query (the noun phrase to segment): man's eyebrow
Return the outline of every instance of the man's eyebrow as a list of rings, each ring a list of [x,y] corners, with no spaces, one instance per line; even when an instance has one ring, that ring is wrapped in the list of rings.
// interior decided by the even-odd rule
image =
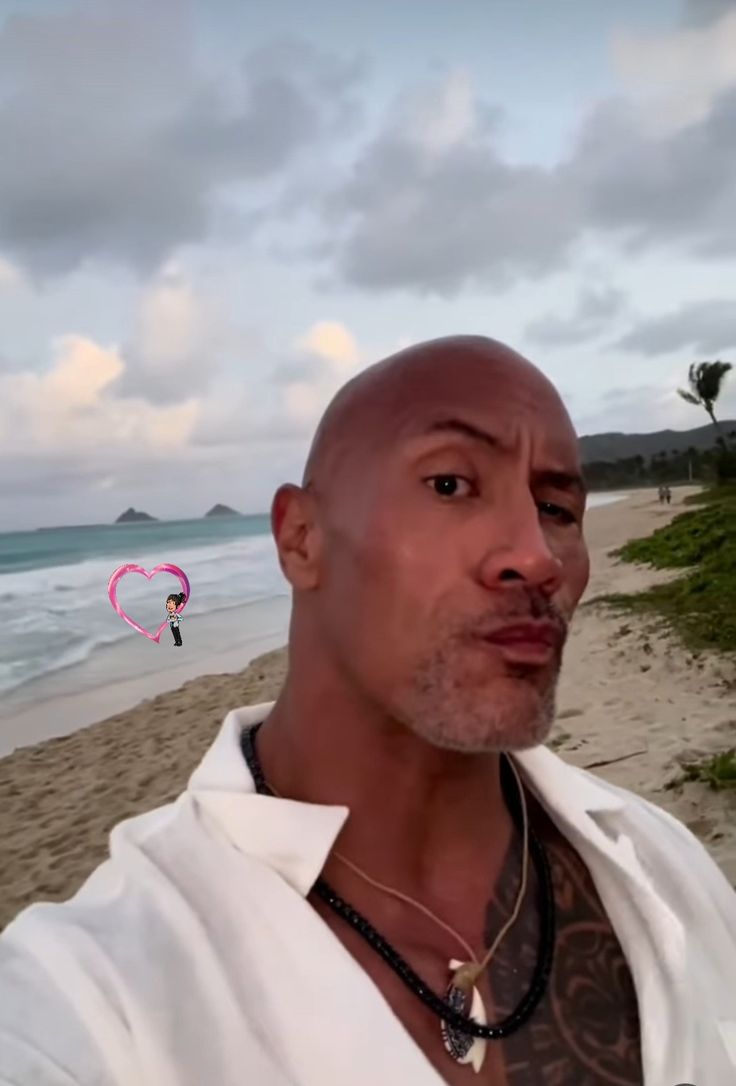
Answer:
[[[489,432],[473,424],[458,418],[443,418],[433,422],[424,430],[423,434],[443,433],[444,432],[455,433],[480,442],[497,451],[501,446],[499,439]],[[577,471],[571,471],[546,469],[534,473],[534,482],[538,485],[547,485],[563,490],[577,491],[583,496],[587,496],[587,485],[582,474]]]
[[[559,490],[576,491],[584,497],[587,496],[588,489],[583,475],[576,471],[542,470],[533,473],[533,481],[536,486],[548,486]]]

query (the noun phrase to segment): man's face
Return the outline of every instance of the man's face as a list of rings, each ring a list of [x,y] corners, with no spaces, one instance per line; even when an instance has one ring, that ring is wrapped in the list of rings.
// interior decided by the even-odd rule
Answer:
[[[369,459],[345,477],[324,512],[325,548],[319,601],[325,634],[339,665],[366,697],[436,747],[470,751],[521,750],[545,741],[554,716],[554,699],[566,628],[588,580],[588,557],[582,531],[585,495],[575,481],[579,469],[576,436],[555,391],[534,371],[472,365],[447,377],[447,367],[423,381],[416,394],[388,410]]]

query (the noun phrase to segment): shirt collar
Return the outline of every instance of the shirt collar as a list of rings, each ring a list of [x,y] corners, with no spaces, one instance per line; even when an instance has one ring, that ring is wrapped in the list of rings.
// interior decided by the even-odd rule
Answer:
[[[217,738],[190,779],[187,791],[195,803],[225,834],[236,848],[275,869],[305,897],[311,890],[349,814],[349,808],[279,799],[256,793],[254,780],[240,749],[240,735],[243,729],[264,721],[275,703],[270,702],[233,710],[227,714]],[[552,817],[587,837],[599,837],[602,829],[591,816],[599,812],[618,812],[626,807],[626,793],[582,770],[569,765],[548,748],[541,746],[514,754],[513,758],[525,781]]]
[[[623,810],[627,804],[626,792],[582,769],[571,765],[545,746],[538,746],[528,750],[512,754],[513,760],[538,797],[548,809],[572,818],[602,812],[615,812]]]
[[[349,812],[348,807],[292,801],[258,794],[240,746],[241,731],[265,720],[275,703],[271,702],[234,710],[227,714],[217,738],[190,779],[187,791],[197,806],[239,850],[277,870],[303,897],[308,894],[321,871]]]

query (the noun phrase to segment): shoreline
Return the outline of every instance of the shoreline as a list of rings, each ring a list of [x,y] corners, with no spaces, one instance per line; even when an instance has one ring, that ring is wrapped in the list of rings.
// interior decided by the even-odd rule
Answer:
[[[736,734],[733,700],[723,693],[736,685],[736,662],[725,656],[689,653],[656,619],[617,614],[596,599],[606,592],[635,592],[676,575],[629,564],[612,557],[610,553],[631,538],[647,535],[685,510],[681,500],[699,487],[677,490],[672,507],[661,507],[651,494],[633,494],[623,501],[593,509],[587,519],[586,529],[593,574],[568,638],[558,695],[558,713],[547,744],[568,762],[582,766],[668,810],[695,832],[732,882],[736,884],[736,796],[729,790],[714,792],[698,781],[667,789],[667,783],[678,773],[679,759],[712,754],[733,745]],[[256,658],[244,669],[197,676],[176,688],[62,737],[19,749],[0,760],[0,812],[6,845],[0,927],[30,901],[67,899],[106,855],[108,833],[117,822],[173,800],[182,790],[231,708],[275,699],[287,672],[286,650],[278,649]]]
[[[238,672],[259,656],[283,645],[287,635],[291,597],[284,595],[254,602],[244,606],[202,615],[187,616],[182,628],[185,640],[182,652],[177,656],[168,630],[163,631],[159,645],[140,637],[132,637],[101,648],[83,664],[60,669],[32,682],[33,698],[22,687],[4,696],[0,710],[0,759],[18,750],[69,734],[136,706],[141,702],[176,690],[184,683],[206,675]],[[243,626],[241,617],[245,609],[248,614],[247,626]],[[118,669],[123,677],[111,678]],[[225,646],[220,650],[214,648],[219,642]]]

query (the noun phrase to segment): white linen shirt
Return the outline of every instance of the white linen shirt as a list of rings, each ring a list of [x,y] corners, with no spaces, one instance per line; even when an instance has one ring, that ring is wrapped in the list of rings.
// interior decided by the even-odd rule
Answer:
[[[373,983],[306,899],[349,812],[345,807],[308,804],[258,795],[239,746],[240,731],[268,716],[270,704],[230,711],[218,737],[176,802],[117,825],[110,837],[110,855],[68,903],[33,905],[21,913],[0,936],[0,1084],[19,1086],[439,1086],[443,1081]],[[513,756],[523,778],[588,866],[631,968],[639,1003],[645,1086],[726,1086],[736,1083],[736,894],[699,842],[682,824],[658,808],[563,761],[545,747]]]

